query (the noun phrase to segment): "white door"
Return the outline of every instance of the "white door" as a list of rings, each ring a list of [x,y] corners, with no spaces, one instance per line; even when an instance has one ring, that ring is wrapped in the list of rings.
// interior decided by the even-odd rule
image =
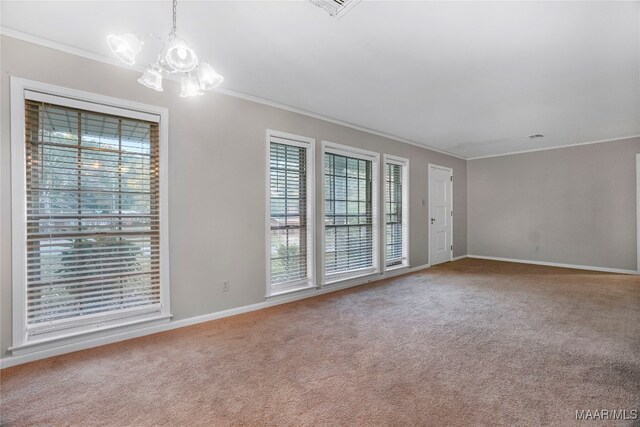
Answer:
[[[452,178],[453,174],[451,169],[433,165],[429,165],[429,247],[430,264],[433,265],[448,261],[452,259],[452,191]]]

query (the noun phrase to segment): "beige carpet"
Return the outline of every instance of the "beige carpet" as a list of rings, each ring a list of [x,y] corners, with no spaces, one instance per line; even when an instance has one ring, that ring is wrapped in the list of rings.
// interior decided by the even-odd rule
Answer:
[[[603,425],[599,422],[575,422],[575,410],[638,409],[640,405],[640,277],[465,259],[394,279],[247,314],[27,364],[2,371],[2,420],[9,425],[428,425]],[[638,425],[629,421],[618,425]]]

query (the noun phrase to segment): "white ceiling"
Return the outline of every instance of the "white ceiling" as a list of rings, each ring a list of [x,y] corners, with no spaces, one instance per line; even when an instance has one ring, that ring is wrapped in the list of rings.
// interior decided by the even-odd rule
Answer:
[[[640,2],[435,2],[363,1],[338,20],[306,1],[272,2],[178,2],[178,31],[193,45],[201,58],[207,59],[225,77],[224,88],[276,102],[430,146],[467,158],[630,136],[640,134]],[[147,1],[19,2],[1,1],[1,26],[109,57],[105,41],[106,34],[132,31],[165,34],[170,28],[170,1]],[[529,141],[528,134],[543,133],[545,137]]]

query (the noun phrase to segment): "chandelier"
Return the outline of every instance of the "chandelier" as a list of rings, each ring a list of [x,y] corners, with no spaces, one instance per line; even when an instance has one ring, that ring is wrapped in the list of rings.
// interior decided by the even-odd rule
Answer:
[[[144,46],[145,38],[154,37],[161,42],[162,46],[155,63],[150,64],[138,81],[142,85],[157,91],[163,91],[162,82],[164,76],[177,75],[182,75],[180,97],[186,97],[198,95],[203,95],[203,91],[215,89],[222,83],[223,77],[217,73],[211,65],[204,61],[199,61],[194,50],[190,48],[186,41],[176,34],[176,20],[177,0],[173,0],[172,21],[172,29],[168,37],[168,43],[164,43],[163,39],[151,33],[143,38],[134,33],[126,33],[118,35],[108,35],[106,39],[110,49],[115,56],[127,65],[135,65],[135,59]]]

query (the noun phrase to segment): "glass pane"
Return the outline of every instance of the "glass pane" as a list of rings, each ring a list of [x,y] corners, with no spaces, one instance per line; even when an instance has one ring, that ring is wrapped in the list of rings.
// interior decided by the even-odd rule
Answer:
[[[272,285],[277,285],[307,277],[307,227],[306,162],[306,148],[271,142],[270,147],[270,191],[271,209],[270,213],[271,223],[271,247],[270,260],[271,274],[270,281]]]
[[[325,209],[325,258],[326,274],[340,274],[367,268],[373,266],[373,222],[371,206],[372,201],[371,186],[372,182],[371,161],[368,161],[330,153],[325,155],[325,206],[332,209]]]
[[[158,168],[158,141],[158,125],[154,124],[48,104],[26,101],[27,167],[27,314],[29,327],[45,323],[53,327],[66,321],[151,305],[159,303],[159,231],[157,174],[150,173]]]
[[[396,164],[388,163],[385,168],[385,179],[386,235],[386,254],[387,266],[399,265],[403,263],[403,248],[406,243],[404,239],[402,219],[403,199],[402,179],[403,175],[403,166]]]

